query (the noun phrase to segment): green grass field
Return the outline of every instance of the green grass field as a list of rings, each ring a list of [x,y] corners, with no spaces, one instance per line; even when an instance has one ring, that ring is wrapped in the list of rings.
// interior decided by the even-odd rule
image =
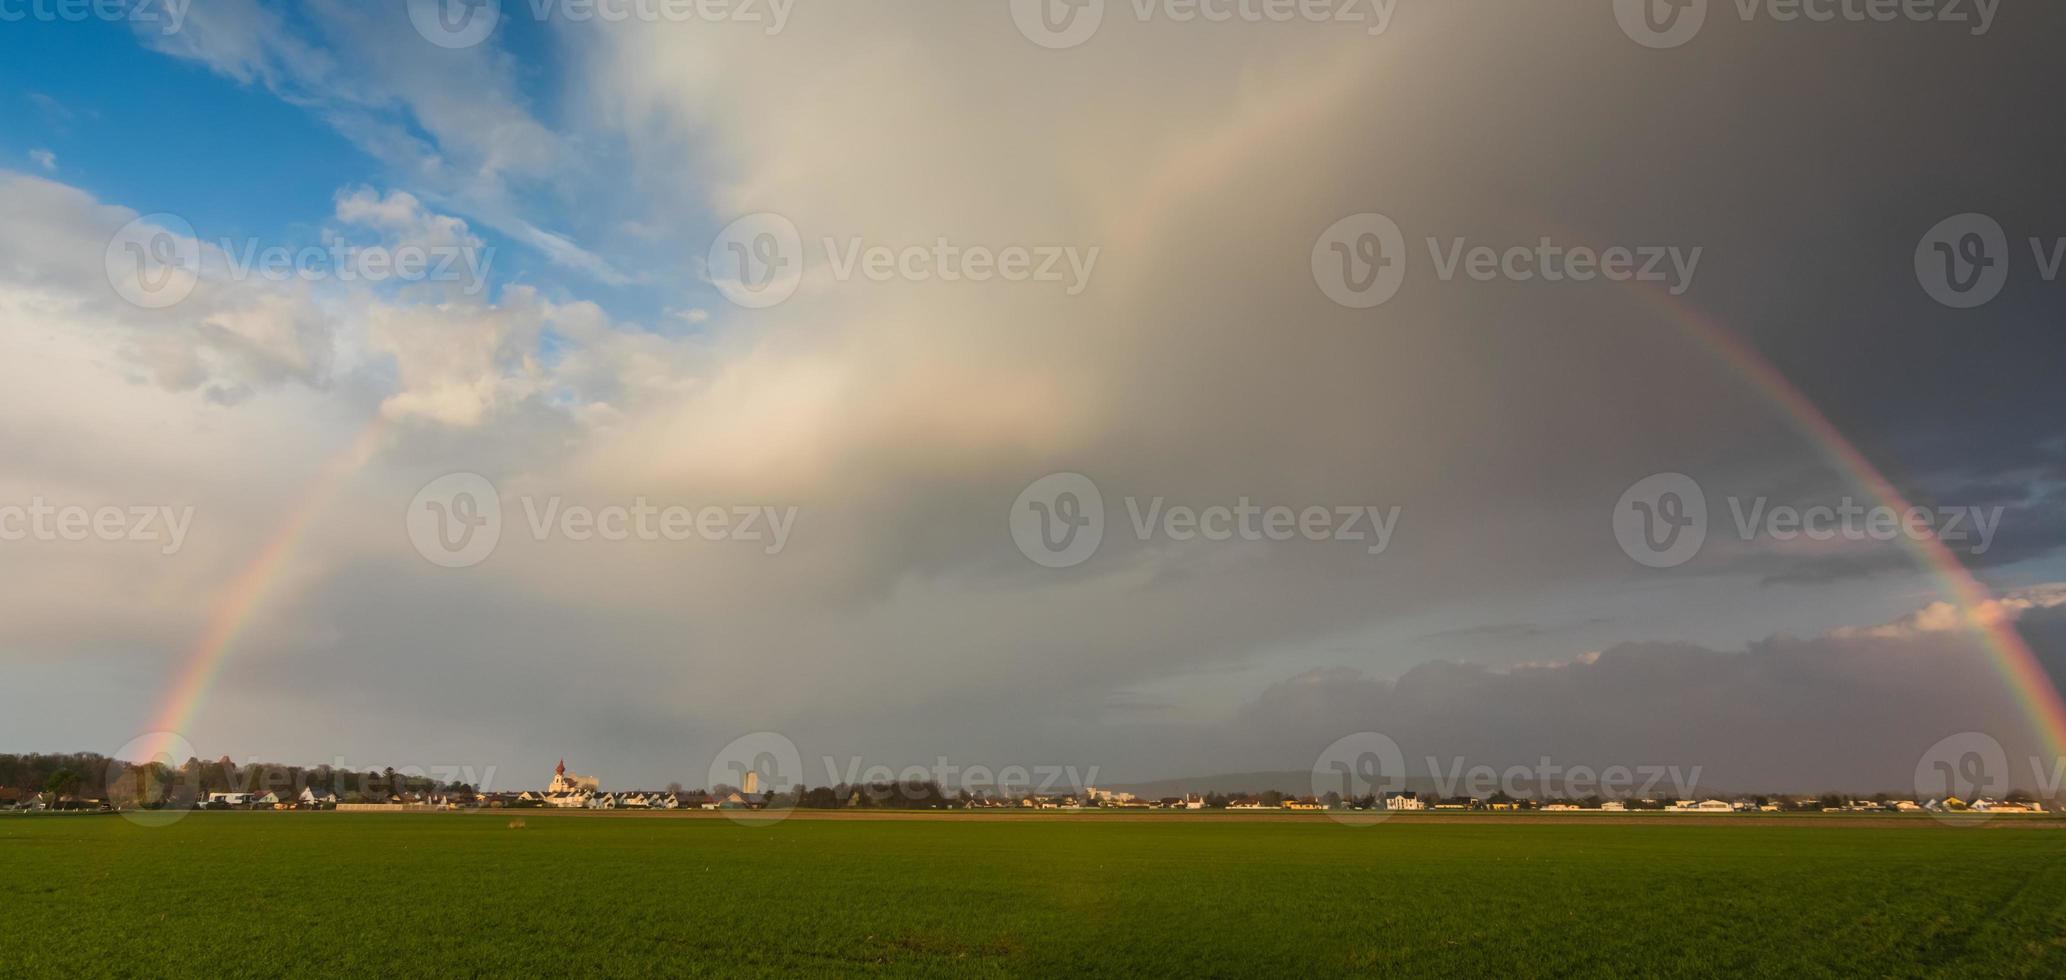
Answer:
[[[194,814],[170,827],[144,828],[111,816],[0,816],[0,975],[704,975],[1090,973],[1112,975],[1510,974],[2066,976],[2066,830],[1942,828],[1928,821],[1881,827],[1749,819],[1608,825],[1500,818],[1345,827],[1323,819],[1181,821],[1144,817],[895,820],[795,819],[758,829],[708,817],[525,814],[518,830],[513,815]]]

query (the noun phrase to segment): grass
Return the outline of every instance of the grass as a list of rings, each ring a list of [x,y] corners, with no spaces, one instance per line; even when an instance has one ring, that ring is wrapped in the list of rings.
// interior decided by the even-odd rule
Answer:
[[[513,828],[510,814],[194,814],[169,827],[147,828],[110,816],[0,816],[0,975],[257,976],[292,974],[723,976],[877,972],[890,975],[1169,974],[1651,975],[2066,976],[2066,831],[1780,821],[1564,824],[1552,819],[1409,821],[1349,828],[1321,819],[1230,820],[1076,819],[792,820],[757,829],[714,818],[529,813]]]

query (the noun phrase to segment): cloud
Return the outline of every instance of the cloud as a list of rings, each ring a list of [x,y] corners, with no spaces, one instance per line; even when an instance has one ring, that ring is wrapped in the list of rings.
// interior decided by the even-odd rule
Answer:
[[[57,160],[55,154],[46,149],[31,149],[28,154],[29,159],[36,165],[46,171],[55,172],[57,168]]]
[[[563,234],[547,230],[526,217],[516,185],[577,174],[580,160],[564,140],[534,117],[518,94],[516,60],[491,46],[451,51],[425,43],[399,11],[377,10],[343,0],[319,0],[296,9],[270,7],[248,0],[194,7],[181,31],[168,34],[138,27],[138,42],[162,53],[197,62],[241,83],[262,85],[286,101],[309,109],[412,185],[428,189],[447,204],[540,251],[556,264],[581,271],[610,286],[628,283],[632,278]]]
[[[229,388],[270,386],[290,381],[319,386],[328,380],[333,350],[331,319],[300,285],[231,278],[231,257],[215,244],[188,240],[201,268],[194,294],[172,309],[144,310],[119,299],[110,281],[110,248],[117,231],[138,217],[134,211],[102,205],[75,188],[27,175],[0,171],[0,196],[13,216],[9,235],[0,238],[0,257],[9,262],[5,278],[14,300],[38,311],[37,318],[62,317],[113,340],[130,367],[159,385],[182,391],[217,385]]]
[[[396,243],[436,249],[481,249],[484,243],[471,233],[465,221],[455,217],[432,213],[415,196],[403,191],[390,191],[384,197],[371,187],[362,186],[338,193],[334,214],[340,222],[376,229]]]
[[[1140,24],[1118,16],[1079,51],[1045,51],[978,5],[828,6],[771,38],[737,24],[552,26],[554,76],[491,45],[456,53],[421,43],[402,18],[339,0],[289,10],[245,1],[194,10],[181,36],[147,43],[316,112],[382,163],[389,179],[324,201],[341,234],[470,243],[492,228],[609,282],[648,285],[694,329],[642,323],[583,292],[520,284],[490,298],[222,282],[163,317],[121,306],[105,288],[106,237],[135,213],[39,178],[7,177],[0,267],[18,410],[48,421],[9,448],[22,485],[133,499],[179,494],[237,527],[196,527],[196,566],[124,565],[106,578],[157,618],[105,617],[92,554],[18,609],[44,650],[132,650],[136,676],[170,676],[222,584],[315,496],[319,515],[247,631],[196,743],[293,755],[491,752],[502,761],[592,753],[613,782],[691,775],[730,736],[775,727],[817,750],[930,761],[943,743],[996,761],[1097,761],[1154,776],[1256,755],[1252,768],[1301,764],[1322,734],[1377,726],[1490,757],[1539,741],[1555,753],[1711,761],[1717,780],[1821,781],[1870,752],[1878,779],[1987,699],[1954,633],[1834,634],[1919,578],[1829,576],[1783,589],[1754,586],[1827,556],[1719,552],[1672,575],[1634,569],[1606,529],[1613,501],[1643,475],[1696,469],[1719,490],[1792,481],[1803,504],[1846,480],[1757,387],[1627,289],[1441,281],[1425,259],[1425,239],[1530,245],[1542,238],[1706,244],[1701,286],[1688,296],[1778,359],[1879,459],[1925,443],[1913,472],[1943,474],[1969,438],[1974,481],[2017,473],[2060,416],[2026,400],[2007,421],[1969,394],[2003,386],[1965,371],[2032,372],[2005,395],[2056,390],[2043,339],[1961,335],[1991,356],[1949,357],[1939,322],[1875,305],[1913,288],[1905,226],[1830,240],[1775,233],[1772,213],[1842,236],[1894,213],[1925,228],[1958,187],[1917,196],[1912,177],[2030,157],[1951,106],[1985,51],[1918,53],[1896,38],[1814,50],[1717,38],[1666,68],[1611,24],[1544,5],[1418,8],[1383,37],[1319,26]],[[525,506],[560,503],[798,506],[802,516],[786,552],[531,538]],[[1392,550],[1134,535],[1126,501],[1404,507]],[[1077,297],[1034,283],[840,280],[822,243],[889,247],[1059,245],[1102,249],[1095,276]],[[810,248],[799,294],[767,311],[715,306],[700,259],[716,227],[759,210],[787,216]],[[509,531],[481,567],[453,573],[416,555],[398,517],[429,480],[460,470],[486,474],[504,495]],[[1017,552],[1005,516],[1023,487],[1056,470],[1090,474],[1108,500],[1108,541],[1078,569],[1043,569]],[[1376,311],[1337,307],[1313,281],[1315,238],[1346,214],[1385,211],[1412,236],[1405,287]],[[1859,118],[1835,92],[1890,65],[1889,104],[1941,111],[1959,139]],[[635,276],[558,230],[554,207],[618,228],[617,193],[637,203]],[[376,415],[385,420],[378,452],[324,496],[312,475]],[[1714,139],[1747,96],[1714,76],[1753,85],[1776,139]],[[1490,651],[1483,666],[1421,665],[1434,633]],[[123,483],[114,461],[135,450],[190,484]],[[1787,616],[1819,639],[1734,644]],[[1816,145],[1818,181],[1798,181],[1799,145]]]

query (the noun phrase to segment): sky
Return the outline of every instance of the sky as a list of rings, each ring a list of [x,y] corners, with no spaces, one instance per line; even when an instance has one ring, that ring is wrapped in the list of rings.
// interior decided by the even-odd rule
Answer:
[[[2041,773],[2060,750],[2039,709],[2057,683],[2005,672],[1993,626],[2066,671],[2066,418],[2060,384],[2061,137],[2028,114],[2056,86],[2065,10],[1924,3],[1917,17],[1802,19],[1719,1],[1658,33],[1631,3],[1390,2],[1306,9],[1230,3],[1218,22],[1135,2],[677,5],[523,2],[125,1],[112,19],[0,1],[0,571],[0,751],[106,751],[172,735],[205,759],[498,769],[500,789],[543,785],[557,759],[613,788],[696,783],[743,736],[794,745],[812,783],[849,764],[1082,767],[1113,781],[1316,766],[1343,736],[1379,732],[1412,759],[1699,766],[1711,786],[1902,789],[1948,740],[1981,736]],[[1833,520],[1804,535],[1785,516],[1819,508]],[[60,530],[61,509],[113,516]]]

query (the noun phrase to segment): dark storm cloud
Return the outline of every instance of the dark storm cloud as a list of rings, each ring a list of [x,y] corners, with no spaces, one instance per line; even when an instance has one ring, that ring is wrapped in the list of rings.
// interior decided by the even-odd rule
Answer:
[[[2018,788],[2040,790],[2026,761],[2038,748],[2029,721],[1986,650],[1966,633],[1918,628],[1922,616],[1882,631],[1849,631],[1808,639],[1777,637],[1734,652],[1667,643],[1627,643],[1569,664],[1506,669],[1441,662],[1422,663],[1389,682],[1344,667],[1318,671],[1270,687],[1245,708],[1237,730],[1290,756],[1300,743],[1317,748],[1359,729],[1380,732],[1400,743],[1416,775],[1427,775],[1426,756],[1496,767],[1529,765],[1546,756],[1561,764],[1701,767],[1701,783],[1714,791],[1912,791],[1914,765],[1938,739],[1963,732],[1982,732],[2002,742],[2016,764]],[[2056,606],[2029,611],[2019,627],[2055,671],[2066,662],[2066,610]]]

